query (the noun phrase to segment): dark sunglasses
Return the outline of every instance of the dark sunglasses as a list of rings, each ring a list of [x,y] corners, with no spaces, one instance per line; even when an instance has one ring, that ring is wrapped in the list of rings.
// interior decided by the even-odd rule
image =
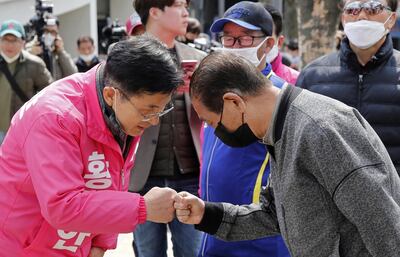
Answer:
[[[373,1],[364,2],[358,1],[352,2],[348,4],[343,8],[343,12],[347,15],[357,16],[363,10],[369,15],[373,16],[374,15],[380,14],[382,11],[386,9],[386,10],[391,11],[391,7],[385,6],[381,3],[377,1]]]

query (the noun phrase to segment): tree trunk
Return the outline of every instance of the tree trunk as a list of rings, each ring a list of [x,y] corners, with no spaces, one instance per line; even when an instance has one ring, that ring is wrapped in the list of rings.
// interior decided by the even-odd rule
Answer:
[[[334,50],[335,42],[334,38],[338,25],[340,11],[338,7],[339,0],[296,0],[297,10],[300,52],[302,60],[302,66],[321,56],[331,52]]]
[[[258,2],[275,6],[275,8],[280,9],[277,5],[281,6],[282,10],[280,10],[283,18],[282,34],[288,39],[291,39],[298,38],[298,34],[297,15],[296,9],[295,0],[261,0]]]
[[[283,35],[287,38],[286,43],[290,39],[298,38],[298,26],[297,22],[298,22],[297,18],[296,5],[295,0],[284,0],[283,5]]]

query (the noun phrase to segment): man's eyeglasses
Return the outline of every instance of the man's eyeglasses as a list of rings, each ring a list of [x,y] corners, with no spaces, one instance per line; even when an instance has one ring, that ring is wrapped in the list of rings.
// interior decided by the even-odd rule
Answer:
[[[237,37],[229,36],[222,35],[221,37],[220,35],[220,40],[223,46],[227,47],[231,47],[235,45],[236,41],[238,41],[239,46],[246,47],[250,47],[253,45],[255,37],[256,38],[263,38],[267,37],[265,35],[259,36],[251,36],[249,35]]]
[[[391,7],[385,6],[381,3],[377,1],[373,1],[364,2],[358,1],[352,2],[348,4],[343,8],[343,12],[347,15],[357,16],[363,9],[368,15],[373,16],[379,14],[384,10],[386,10],[391,11]]]
[[[140,111],[124,92],[120,89],[118,88],[114,88],[116,89],[120,92],[127,101],[133,106],[137,113],[138,113],[141,115],[142,119],[141,121],[146,122],[148,122],[153,119],[157,118],[157,119],[163,116],[168,113],[174,109],[174,106],[172,102],[169,102],[166,106],[164,110],[160,112],[148,114],[142,114]]]

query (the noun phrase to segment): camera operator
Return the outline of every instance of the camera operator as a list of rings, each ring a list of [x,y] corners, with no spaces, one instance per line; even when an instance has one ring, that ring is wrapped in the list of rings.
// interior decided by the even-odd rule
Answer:
[[[0,31],[0,93],[0,146],[3,138],[9,127],[11,118],[14,114],[22,105],[26,101],[38,91],[50,84],[52,80],[50,73],[41,59],[23,50],[25,35],[25,31],[23,27],[18,21],[13,20],[9,20],[2,23]]]
[[[101,45],[106,51],[108,55],[111,51],[113,47],[117,42],[128,39],[128,34],[125,27],[120,24],[118,18],[114,21],[109,23],[107,26],[103,27],[102,32],[103,38],[101,41]]]
[[[44,42],[44,47],[50,51],[50,70],[54,79],[57,80],[70,75],[78,71],[76,66],[73,60],[70,55],[66,52],[64,48],[64,44],[63,40],[59,34],[59,22],[56,17],[46,18],[46,23],[44,27],[42,38]],[[39,41],[37,37],[35,37],[34,40],[28,43],[27,49],[33,54],[39,56],[43,54],[44,50]]]
[[[198,19],[189,16],[187,29],[185,35],[178,36],[176,39],[181,42],[191,47],[195,48],[208,54],[214,50],[214,48],[222,47],[222,45],[218,42],[214,40],[211,40],[209,35],[205,33],[202,33],[201,28],[201,24]]]

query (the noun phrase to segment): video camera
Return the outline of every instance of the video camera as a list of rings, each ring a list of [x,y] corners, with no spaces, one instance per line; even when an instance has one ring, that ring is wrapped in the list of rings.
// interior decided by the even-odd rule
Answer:
[[[111,44],[118,42],[127,38],[128,34],[127,34],[125,26],[120,25],[120,24],[117,18],[116,20],[111,23],[103,28],[102,30],[103,38],[100,43],[106,53],[108,51],[107,50]]]
[[[31,39],[36,35],[39,41],[41,41],[45,26],[49,23],[55,22],[54,19],[49,18],[47,18],[52,16],[53,10],[53,5],[51,1],[47,0],[36,0],[35,9],[35,15],[31,18],[29,22],[25,27],[27,34],[27,41],[31,40]]]
[[[30,41],[36,36],[40,46],[43,48],[43,54],[42,58],[46,64],[46,66],[51,72],[51,67],[50,63],[51,53],[50,49],[47,48],[44,42],[43,37],[44,30],[46,25],[51,25],[56,24],[56,18],[48,18],[52,17],[53,9],[53,5],[52,1],[48,0],[36,0],[35,9],[35,15],[32,17],[27,25],[25,25],[26,34],[27,36],[26,41]]]
[[[194,39],[193,43],[187,43],[187,45],[202,51],[206,53],[210,53],[213,52],[213,49],[216,48],[222,47],[221,43],[218,42],[209,38],[207,34],[201,33],[202,35],[201,37]]]

